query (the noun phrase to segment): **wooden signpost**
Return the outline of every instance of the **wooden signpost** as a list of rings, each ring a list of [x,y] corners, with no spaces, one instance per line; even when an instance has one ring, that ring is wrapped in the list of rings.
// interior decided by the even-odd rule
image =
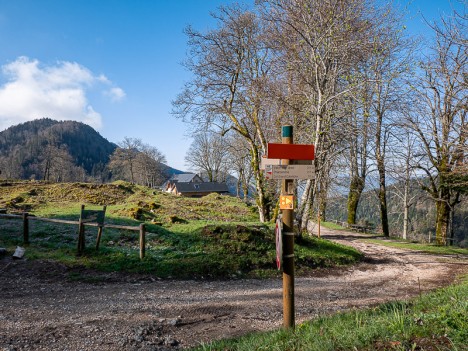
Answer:
[[[268,179],[282,179],[280,202],[280,208],[282,212],[282,231],[277,230],[277,235],[283,235],[282,240],[276,239],[277,245],[282,241],[282,250],[280,251],[277,246],[277,252],[282,252],[282,260],[277,260],[278,268],[283,267],[283,324],[286,329],[294,329],[295,325],[294,298],[294,230],[293,226],[295,197],[294,199],[294,179],[315,179],[315,170],[312,164],[307,163],[314,159],[315,154],[314,145],[307,145],[293,144],[293,126],[282,126],[282,144],[269,143],[267,157],[268,161],[263,162],[265,165],[265,174]],[[294,165],[292,160],[297,160],[296,164],[305,161],[303,165]],[[272,161],[279,158],[281,162]]]

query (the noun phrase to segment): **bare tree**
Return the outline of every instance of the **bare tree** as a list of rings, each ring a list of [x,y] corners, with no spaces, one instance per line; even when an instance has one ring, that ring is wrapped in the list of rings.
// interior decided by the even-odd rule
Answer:
[[[223,181],[228,171],[227,160],[228,162],[228,151],[225,138],[216,133],[207,131],[209,132],[201,132],[196,134],[192,143],[186,155],[185,160],[190,169],[206,174],[210,182],[216,182]]]
[[[349,84],[346,80],[356,69],[357,65],[366,59],[367,55],[371,54],[370,43],[373,27],[371,14],[375,15],[379,13],[366,1],[344,1],[340,0],[324,1],[300,0],[296,1],[278,0],[265,1],[263,13],[270,25],[271,37],[283,54],[284,70],[287,74],[287,94],[288,112],[292,114],[292,122],[301,133],[298,133],[298,141],[315,144],[316,150],[315,166],[318,178],[327,174],[325,164],[328,158],[338,155],[328,152],[332,143],[341,143],[348,124],[345,111],[341,106],[343,99],[355,89],[356,85]],[[318,181],[307,181],[297,214],[301,229],[306,229],[316,192],[317,194]]]
[[[252,184],[253,175],[251,163],[251,158],[248,144],[245,141],[245,139],[241,138],[237,135],[233,135],[227,140],[228,148],[228,158],[231,171],[233,171],[237,178],[236,191],[237,197],[240,197],[241,189],[245,202],[248,198],[250,189],[254,184]]]
[[[189,41],[190,57],[185,65],[193,72],[194,78],[186,84],[185,88],[173,103],[175,116],[191,122],[202,129],[216,128],[223,134],[231,129],[244,138],[249,145],[252,167],[255,179],[257,195],[257,204],[261,221],[269,220],[269,211],[264,186],[264,178],[259,166],[259,159],[266,151],[267,140],[264,127],[268,124],[269,115],[267,87],[270,65],[268,48],[264,45],[262,25],[257,15],[238,6],[222,7],[214,16],[218,21],[218,27],[205,33],[199,32],[189,27],[186,31]]]
[[[421,64],[421,73],[414,88],[416,98],[418,103],[417,110],[408,116],[407,121],[408,127],[419,139],[421,160],[417,166],[427,178],[429,183],[424,189],[428,192],[435,202],[436,208],[436,242],[440,245],[446,244],[450,229],[450,220],[455,205],[459,202],[461,191],[467,191],[467,187],[458,187],[453,184],[454,177],[460,169],[466,169],[467,142],[468,132],[467,120],[468,92],[467,78],[468,64],[468,48],[466,38],[467,32],[462,29],[466,27],[466,19],[462,21],[452,18],[445,18],[440,26],[434,24],[435,36],[435,43],[433,47],[431,56],[423,60]]]
[[[163,165],[166,161],[165,157],[156,147],[146,144],[142,143],[137,156],[135,160],[135,170],[137,182],[146,186],[150,187],[154,187],[159,185],[165,180],[164,165]]]
[[[420,197],[419,193],[415,191],[418,184],[415,178],[414,170],[417,159],[415,154],[416,148],[416,140],[413,134],[409,133],[403,129],[399,129],[400,135],[396,136],[398,143],[391,151],[391,159],[389,162],[388,171],[393,182],[390,187],[389,192],[399,199],[402,205],[402,213],[401,206],[398,210],[399,214],[403,213],[403,227],[402,238],[407,240],[410,230],[410,208],[415,205],[417,201]]]
[[[401,110],[406,109],[405,97],[408,91],[408,87],[405,81],[413,67],[413,51],[415,46],[412,39],[407,38],[404,33],[401,18],[394,15],[389,7],[384,16],[378,19],[378,23],[373,41],[372,54],[363,68],[369,82],[369,92],[367,96],[370,100],[369,108],[370,120],[372,127],[375,164],[379,178],[378,196],[379,202],[381,226],[384,236],[389,236],[388,212],[387,203],[386,167],[387,149],[392,146],[388,144],[392,134],[392,129],[399,125],[394,122],[395,116],[401,116]]]
[[[350,180],[347,204],[347,220],[348,224],[356,224],[356,214],[359,202],[366,183],[366,179],[368,171],[369,140],[370,136],[369,113],[370,106],[369,89],[369,84],[364,84],[354,98],[350,98],[347,102],[347,107],[350,131],[349,136],[349,160]],[[365,78],[366,83],[369,81]]]
[[[125,137],[123,141],[119,143],[119,146],[110,157],[109,167],[114,174],[115,175],[123,179],[128,179],[130,182],[135,183],[135,163],[140,149],[142,145],[141,139]]]
[[[109,167],[113,174],[113,179],[121,179],[147,186],[154,187],[163,181],[163,164],[166,160],[164,155],[155,147],[143,143],[141,139],[125,137],[123,141],[120,143],[120,147],[116,149],[110,158]]]
[[[67,149],[65,145],[60,146],[56,146],[50,143],[43,147],[39,155],[39,166],[42,172],[42,179],[48,181],[62,182],[76,180],[86,181],[86,178],[84,169],[75,165],[74,161]]]

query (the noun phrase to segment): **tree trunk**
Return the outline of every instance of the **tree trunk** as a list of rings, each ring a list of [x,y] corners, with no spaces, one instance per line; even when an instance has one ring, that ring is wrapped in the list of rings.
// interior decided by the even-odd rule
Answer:
[[[329,188],[331,180],[330,179],[330,165],[327,161],[327,163],[323,163],[323,167],[326,169],[322,172],[322,176],[320,180],[319,199],[319,214],[321,217],[321,221],[326,221],[326,213],[328,193]]]
[[[451,208],[449,216],[449,223],[448,234],[448,238],[451,240],[447,240],[447,245],[451,246],[454,245],[454,231],[453,224],[454,214],[454,210],[455,209]]]
[[[409,212],[409,206],[410,208],[408,196],[409,196],[409,179],[408,175],[409,173],[407,168],[407,177],[405,181],[404,194],[403,202],[404,208],[403,229],[402,239],[406,240],[408,236],[408,232]]]
[[[264,184],[264,180],[263,175],[259,167],[258,150],[255,145],[251,144],[252,163],[252,167],[256,183],[257,197],[256,201],[259,213],[259,218],[260,222],[265,222],[269,220],[268,216],[268,212],[265,194]]]
[[[327,202],[326,197],[325,197],[321,195],[320,197],[319,210],[319,214],[321,218],[321,221],[326,221],[326,212]]]
[[[298,227],[300,232],[307,229],[308,219],[310,210],[311,194],[313,191],[313,180],[307,180],[305,188],[303,193],[301,199],[299,207],[296,212],[296,216],[298,223]]]
[[[364,181],[360,176],[356,176],[351,179],[350,187],[347,204],[348,216],[347,220],[348,224],[356,224],[356,213],[361,194],[364,188]]]
[[[380,184],[379,194],[380,214],[381,223],[383,235],[386,237],[389,237],[388,214],[388,211],[386,197],[386,189],[385,184]]]
[[[248,197],[249,187],[247,182],[244,177],[243,184],[243,197],[244,201],[247,201],[248,199]]]
[[[382,231],[385,237],[389,237],[388,213],[388,210],[386,198],[386,185],[385,172],[385,168],[383,164],[383,159],[382,162],[378,162],[379,180],[379,195],[380,215]]]
[[[407,239],[408,229],[408,218],[409,208],[406,204],[404,207],[404,211],[403,228],[403,233],[402,237],[405,241]]]
[[[449,226],[450,215],[451,209],[447,201],[446,202],[443,198],[436,201],[436,245],[446,245]]]

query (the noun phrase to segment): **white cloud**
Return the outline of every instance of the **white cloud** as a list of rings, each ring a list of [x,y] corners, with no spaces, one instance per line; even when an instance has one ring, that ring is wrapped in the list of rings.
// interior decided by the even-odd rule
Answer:
[[[115,102],[118,101],[122,100],[126,95],[124,91],[120,88],[116,87],[114,87],[105,92],[105,95],[109,97],[110,97],[111,100]]]
[[[44,117],[60,120],[74,120],[83,122],[99,129],[102,124],[102,116],[90,105],[87,95],[93,86],[101,89],[109,96],[112,101],[118,101],[125,97],[125,92],[118,87],[108,88],[113,85],[105,75],[96,76],[87,68],[74,62],[60,62],[50,66],[42,66],[38,60],[32,60],[26,57],[20,57],[13,62],[2,66],[2,74],[8,80],[0,86],[0,131],[12,125]]]

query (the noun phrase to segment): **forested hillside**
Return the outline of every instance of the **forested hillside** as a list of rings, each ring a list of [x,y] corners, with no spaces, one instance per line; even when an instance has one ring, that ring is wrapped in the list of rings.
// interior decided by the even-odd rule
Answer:
[[[48,118],[44,118],[13,126],[0,133],[0,178],[13,179],[30,179],[60,182],[75,181],[84,181],[103,182],[120,179],[151,186],[159,185],[172,174],[181,172],[164,164],[165,158],[157,149],[143,143],[139,139],[127,138],[119,146],[107,140],[91,127],[80,122],[72,121],[56,121]]]
[[[411,188],[409,196],[411,200],[408,212],[408,230],[407,239],[421,241],[428,241],[430,234],[433,241],[435,233],[434,223],[436,218],[436,212],[434,201],[428,197],[426,193],[415,182]],[[399,237],[403,237],[404,225],[404,209],[402,200],[398,190],[404,187],[399,183],[395,183],[390,188],[387,201],[388,205],[390,235]],[[358,206],[356,215],[358,223],[367,224],[375,227],[377,231],[381,231],[380,224],[378,190],[371,190],[364,192]],[[454,243],[464,247],[468,247],[468,197],[463,197],[461,202],[454,206],[452,224],[452,235]],[[347,200],[346,196],[328,198],[326,214],[327,220],[347,221],[347,210],[346,206]]]
[[[88,177],[99,179],[105,179],[109,177],[105,170],[110,156],[118,146],[108,141],[88,125],[74,121],[57,121],[45,118],[13,126],[0,133],[0,168],[3,178],[52,180],[57,181],[84,180]]]

